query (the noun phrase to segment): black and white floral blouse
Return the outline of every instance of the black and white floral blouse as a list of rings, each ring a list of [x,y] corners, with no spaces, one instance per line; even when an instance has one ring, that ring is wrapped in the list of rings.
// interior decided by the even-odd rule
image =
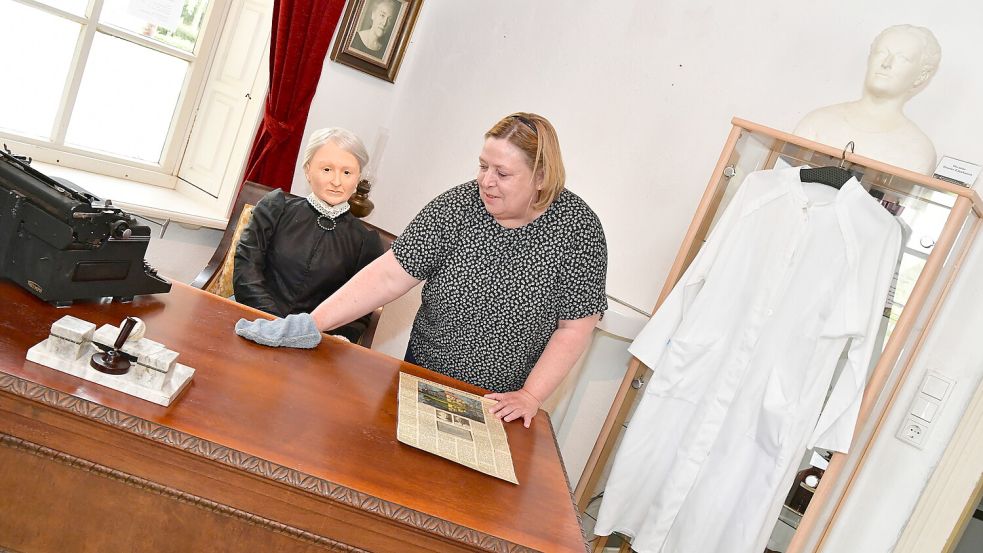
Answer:
[[[413,220],[392,246],[396,259],[412,277],[426,281],[422,291],[422,303],[410,335],[410,351],[421,366],[499,393],[520,389],[561,320],[574,320],[602,313],[607,309],[605,290],[607,251],[603,229],[595,213],[576,194],[564,189],[542,215],[522,228],[510,229],[502,227],[485,208],[479,196],[477,181],[470,181],[445,192],[429,203]]]

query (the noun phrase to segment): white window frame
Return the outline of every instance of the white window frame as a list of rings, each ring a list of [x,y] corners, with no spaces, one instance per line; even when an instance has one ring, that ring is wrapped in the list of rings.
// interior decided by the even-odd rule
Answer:
[[[173,189],[177,184],[176,175],[188,141],[193,116],[203,91],[209,65],[228,13],[232,0],[210,0],[195,47],[195,52],[190,53],[135,33],[102,23],[91,24],[101,13],[105,0],[90,0],[86,10],[87,16],[79,16],[34,0],[12,0],[22,4],[77,23],[82,26],[57,113],[51,138],[47,141],[0,131],[0,137],[16,153],[29,156],[43,162]],[[158,164],[113,156],[70,146],[64,143],[69,120],[65,115],[74,109],[84,69],[97,31],[189,62],[189,66]]]

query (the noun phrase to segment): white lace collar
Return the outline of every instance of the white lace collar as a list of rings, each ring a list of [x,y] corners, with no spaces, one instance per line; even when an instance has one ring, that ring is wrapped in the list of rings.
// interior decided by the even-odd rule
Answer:
[[[350,206],[348,202],[343,202],[334,206],[328,204],[319,198],[312,192],[307,196],[307,200],[312,207],[324,216],[334,219],[349,211]]]
[[[336,225],[335,220],[349,210],[350,206],[348,202],[343,202],[334,206],[328,204],[319,198],[312,192],[306,198],[309,204],[322,215],[317,220],[318,227],[329,231],[334,229]]]

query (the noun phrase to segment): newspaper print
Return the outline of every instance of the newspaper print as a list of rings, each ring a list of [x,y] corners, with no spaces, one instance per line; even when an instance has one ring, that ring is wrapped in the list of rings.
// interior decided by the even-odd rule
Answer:
[[[405,373],[400,373],[398,409],[397,440],[445,458],[486,474],[517,484],[513,463],[503,423],[487,410],[496,402]]]

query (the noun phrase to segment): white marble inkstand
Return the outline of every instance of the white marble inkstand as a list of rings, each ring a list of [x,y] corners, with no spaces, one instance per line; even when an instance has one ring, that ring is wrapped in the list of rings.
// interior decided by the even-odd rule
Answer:
[[[60,319],[53,324],[47,342],[46,351],[57,357],[73,361],[81,359],[89,350],[95,328],[94,324],[69,316]]]
[[[120,328],[105,324],[96,331],[94,324],[66,315],[54,323],[48,338],[28,350],[27,356],[28,360],[160,405],[168,406],[190,382],[195,370],[176,362],[179,353],[168,349],[164,345],[142,337],[143,331],[133,332],[120,349],[136,361],[131,362],[129,372],[119,375],[106,374],[91,368],[89,360],[93,354],[102,351],[92,342],[112,346],[119,334]]]

